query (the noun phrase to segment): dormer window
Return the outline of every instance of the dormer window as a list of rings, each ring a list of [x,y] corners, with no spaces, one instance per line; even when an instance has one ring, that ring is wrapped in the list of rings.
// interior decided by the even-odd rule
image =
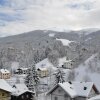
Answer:
[[[70,82],[69,80],[69,84],[72,84],[71,80]]]
[[[14,86],[13,84],[13,88],[16,88],[15,84]]]
[[[87,87],[84,87],[84,90],[87,90]]]

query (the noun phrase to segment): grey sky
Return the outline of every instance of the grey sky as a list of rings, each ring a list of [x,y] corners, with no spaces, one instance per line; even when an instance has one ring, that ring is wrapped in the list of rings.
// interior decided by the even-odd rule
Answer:
[[[47,29],[60,30],[58,31],[65,30],[77,30],[85,28],[100,28],[100,0],[1,0],[0,3],[0,34],[1,36],[12,35],[21,33],[34,30],[37,29]]]

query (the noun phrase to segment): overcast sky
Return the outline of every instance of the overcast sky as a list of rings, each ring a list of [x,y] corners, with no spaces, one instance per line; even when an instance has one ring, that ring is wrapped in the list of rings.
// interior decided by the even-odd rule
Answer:
[[[100,0],[0,0],[0,36],[12,35],[21,33],[34,30],[37,29],[48,29],[65,30],[77,30],[85,28],[100,28]]]

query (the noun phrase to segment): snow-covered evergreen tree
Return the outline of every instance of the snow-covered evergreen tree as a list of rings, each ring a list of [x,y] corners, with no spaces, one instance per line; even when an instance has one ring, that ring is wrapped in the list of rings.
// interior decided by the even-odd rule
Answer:
[[[33,75],[34,85],[40,84],[39,83],[39,77],[36,70],[35,65],[34,66],[33,64],[32,69],[33,74],[31,75]]]
[[[34,90],[34,86],[33,82],[34,82],[32,75],[32,71],[31,68],[29,68],[28,73],[25,80],[25,83],[29,90],[35,91]]]
[[[64,75],[66,74],[60,69],[59,68],[55,74],[54,73],[55,77],[55,84],[61,83],[65,82]]]
[[[36,70],[35,66],[33,64],[32,69],[33,75],[34,85],[36,96],[38,96],[38,89],[39,81],[39,77]]]
[[[34,63],[33,66],[30,67],[27,75],[25,81],[26,84],[29,89],[29,90],[36,91],[37,91],[37,90],[36,86],[37,87],[39,83],[39,79]]]

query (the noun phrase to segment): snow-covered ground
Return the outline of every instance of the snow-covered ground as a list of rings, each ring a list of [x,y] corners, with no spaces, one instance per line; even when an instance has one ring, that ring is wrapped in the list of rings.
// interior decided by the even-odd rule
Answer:
[[[66,39],[55,39],[62,42],[63,46],[69,46],[70,43],[75,41],[70,41]]]
[[[49,37],[54,37],[55,35],[55,33],[51,33],[50,32]]]
[[[26,76],[24,75],[15,75],[13,76],[9,79],[5,80],[11,85],[13,85],[18,82],[20,83],[24,83],[25,79]]]
[[[95,72],[91,72],[91,69],[89,68],[90,66],[89,65],[90,61],[92,61],[92,65],[93,64],[95,63],[94,58],[98,55],[96,54],[93,55],[83,63],[84,64],[79,65],[79,67],[75,69],[76,75],[75,81],[84,81],[85,80],[94,82],[94,83],[97,87],[99,90],[100,92],[100,79],[99,76],[100,78],[100,73],[93,71]],[[99,60],[98,62],[99,66],[98,64],[99,68],[100,66]],[[95,70],[97,68],[93,65],[93,68],[94,67]]]

